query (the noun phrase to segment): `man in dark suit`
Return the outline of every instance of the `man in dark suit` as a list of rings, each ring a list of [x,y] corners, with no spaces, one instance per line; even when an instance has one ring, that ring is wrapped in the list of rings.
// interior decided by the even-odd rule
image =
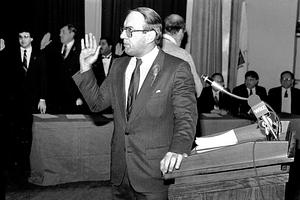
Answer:
[[[247,71],[245,75],[245,83],[238,86],[233,89],[233,94],[237,95],[238,96],[247,98],[253,94],[255,94],[259,96],[262,101],[266,101],[267,99],[267,93],[265,88],[263,87],[258,85],[259,81],[259,77],[258,74],[254,71]],[[239,116],[244,117],[250,117],[253,115],[248,115],[251,113],[251,109],[247,101],[244,100],[234,99],[232,106],[232,113]]]
[[[224,93],[219,91],[218,89],[211,86],[210,86],[203,88],[202,92],[200,96],[197,101],[198,114],[199,113],[215,113],[223,115],[226,115],[229,111],[232,104],[231,101],[231,97],[228,95]],[[221,73],[214,73],[211,77],[213,81],[214,81],[224,87],[224,81],[223,77]],[[228,92],[230,90],[226,88]]]
[[[45,62],[44,56],[40,53],[39,48],[32,45],[33,37],[33,33],[25,27],[24,29],[20,30],[18,35],[19,45],[15,50],[12,49],[9,53],[10,60],[12,61],[11,65],[6,75],[12,79],[10,82],[10,89],[8,90],[8,103],[9,111],[8,116],[11,127],[11,132],[8,141],[8,146],[9,150],[7,152],[11,154],[11,160],[12,168],[16,168],[19,178],[25,178],[24,181],[28,177],[30,170],[30,166],[29,157],[31,148],[32,136],[32,114],[41,112],[42,113],[46,113],[46,83],[47,85]]]
[[[95,38],[92,34],[86,35],[85,41],[82,40],[82,51],[80,55],[81,68],[79,72],[73,76],[74,80],[79,87],[92,111],[99,111],[111,105],[114,110],[114,132],[111,145],[112,150],[111,177],[114,199],[154,199],[158,200],[167,199],[168,184],[164,184],[162,175],[171,172],[179,167],[184,156],[190,153],[196,130],[197,112],[194,81],[188,63],[180,59],[165,53],[158,48],[162,32],[162,24],[160,16],[150,8],[141,7],[130,11],[125,20],[120,36],[123,40],[126,54],[131,55],[115,59],[108,76],[99,89],[90,65],[96,60],[99,52]]]
[[[296,114],[300,114],[300,108],[298,104],[300,101],[300,90],[296,88],[294,88],[294,74],[289,71],[285,71],[281,73],[280,78],[281,86],[277,87],[271,88],[268,93],[268,101],[269,105],[273,108],[276,113],[285,113]]]
[[[71,24],[67,24],[60,29],[60,44],[52,44],[43,49],[47,55],[48,62],[49,86],[49,102],[50,100],[49,111],[52,113],[61,113],[65,114],[78,113],[84,113],[88,107],[85,108],[85,103],[82,96],[80,92],[75,84],[72,79],[72,75],[79,70],[79,64],[80,44],[77,40],[76,34],[78,32],[75,26]]]
[[[112,52],[112,49],[113,45],[111,39],[107,37],[101,37],[99,42],[100,50],[100,54],[96,62],[94,64],[93,62],[92,68],[96,77],[99,86],[100,85],[101,85],[105,78],[107,77],[114,58],[115,58],[115,56]]]

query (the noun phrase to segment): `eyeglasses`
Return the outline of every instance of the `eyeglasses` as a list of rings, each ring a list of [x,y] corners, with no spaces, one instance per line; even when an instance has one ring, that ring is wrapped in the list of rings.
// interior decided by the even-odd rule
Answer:
[[[291,81],[293,79],[291,78],[283,78],[280,80],[285,81]]]
[[[121,27],[120,30],[121,34],[125,31],[127,37],[130,38],[132,37],[132,33],[135,32],[141,32],[145,33],[153,30],[154,29],[148,30],[135,30],[129,27]]]

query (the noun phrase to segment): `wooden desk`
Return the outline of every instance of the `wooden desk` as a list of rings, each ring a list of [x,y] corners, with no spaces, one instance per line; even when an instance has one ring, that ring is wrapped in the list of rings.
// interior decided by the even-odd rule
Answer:
[[[169,199],[206,200],[244,200],[248,199],[259,200],[281,200],[285,199],[285,192],[286,184],[289,179],[289,166],[294,160],[293,155],[295,147],[289,144],[294,143],[294,132],[287,128],[284,130],[287,137],[283,136],[288,141],[260,141],[246,142],[221,148],[214,150],[197,154],[193,154],[184,159],[179,170],[176,170],[169,174],[164,175],[166,179],[175,178],[175,183],[170,186],[169,191]]]
[[[93,118],[89,116],[77,115],[58,115],[54,118],[41,118],[37,116],[34,116],[33,128],[33,139],[30,160],[31,158],[31,176],[28,180],[32,183],[43,186],[60,184],[69,182],[109,180],[110,178],[110,142],[113,130],[113,122],[103,117]]]

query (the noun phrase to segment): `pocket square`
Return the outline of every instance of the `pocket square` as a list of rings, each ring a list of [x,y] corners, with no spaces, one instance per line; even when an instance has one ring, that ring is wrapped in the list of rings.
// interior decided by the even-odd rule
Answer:
[[[156,90],[155,93],[160,93],[162,91],[160,90]]]

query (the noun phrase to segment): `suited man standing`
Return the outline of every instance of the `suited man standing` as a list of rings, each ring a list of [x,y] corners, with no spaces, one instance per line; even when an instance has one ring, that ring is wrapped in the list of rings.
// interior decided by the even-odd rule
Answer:
[[[280,76],[280,80],[281,86],[277,87],[271,88],[268,93],[268,101],[269,105],[273,108],[275,112],[279,113],[300,114],[300,108],[298,104],[300,100],[300,90],[296,88],[294,88],[294,75],[292,72],[288,71],[283,71]]]
[[[196,68],[192,57],[191,54],[184,49],[180,47],[182,41],[185,33],[186,32],[184,19],[179,15],[175,14],[170,14],[172,15],[167,16],[164,21],[164,32],[162,42],[162,50],[169,54],[182,59],[189,63],[191,70],[194,79],[196,92],[196,96],[199,97],[202,91],[203,87],[199,76],[196,70]]]
[[[12,62],[6,76],[10,77],[13,81],[10,81],[10,88],[8,91],[8,106],[10,109],[10,113],[8,115],[11,127],[11,133],[8,137],[7,144],[9,149],[7,152],[13,155],[10,156],[11,169],[16,169],[17,178],[26,181],[30,172],[30,164],[29,157],[31,148],[32,136],[32,113],[46,113],[46,94],[47,92],[46,88],[47,82],[46,76],[45,59],[43,54],[41,54],[38,47],[32,45],[33,40],[33,35],[29,28],[22,28],[18,34],[18,38],[19,46],[14,50],[12,49],[9,53],[9,57]]]
[[[168,185],[164,183],[162,175],[171,172],[179,167],[184,156],[190,153],[195,134],[197,119],[197,113],[194,81],[188,63],[180,59],[165,53],[156,46],[160,42],[162,27],[161,18],[154,10],[144,7],[139,7],[129,12],[124,22],[120,37],[123,41],[127,56],[115,59],[108,76],[100,87],[96,84],[96,80],[91,68],[92,63],[96,60],[99,53],[99,48],[93,35],[88,33],[82,41],[82,50],[80,56],[80,71],[72,77],[80,89],[91,110],[97,112],[111,105],[114,110],[114,131],[111,146],[112,150],[111,179],[113,186],[112,190],[114,199],[147,199],[166,200],[168,195]]]
[[[242,84],[234,88],[233,89],[233,94],[237,95],[238,96],[247,98],[253,94],[255,94],[259,96],[262,101],[266,101],[267,99],[267,93],[265,88],[261,86],[258,85],[259,81],[259,77],[256,71],[247,71],[245,74],[245,80],[244,84]],[[233,98],[234,102],[232,105],[232,113],[236,115],[238,115],[242,117],[251,117],[250,112],[251,109],[247,101],[244,100],[234,99]]]
[[[60,40],[60,44],[52,44],[43,49],[47,55],[48,62],[49,80],[49,86],[50,112],[53,113],[61,113],[66,114],[77,113],[81,113],[85,112],[85,103],[81,94],[77,87],[73,81],[72,76],[75,72],[79,70],[79,64],[80,44],[77,40],[77,30],[75,26],[71,24],[67,24],[60,29],[60,35],[59,33]]]
[[[101,85],[105,78],[107,77],[114,58],[115,58],[115,55],[113,55],[112,50],[113,45],[111,39],[107,37],[101,37],[99,42],[100,50],[100,55],[95,63],[93,63],[92,67],[98,83],[98,85]]]

